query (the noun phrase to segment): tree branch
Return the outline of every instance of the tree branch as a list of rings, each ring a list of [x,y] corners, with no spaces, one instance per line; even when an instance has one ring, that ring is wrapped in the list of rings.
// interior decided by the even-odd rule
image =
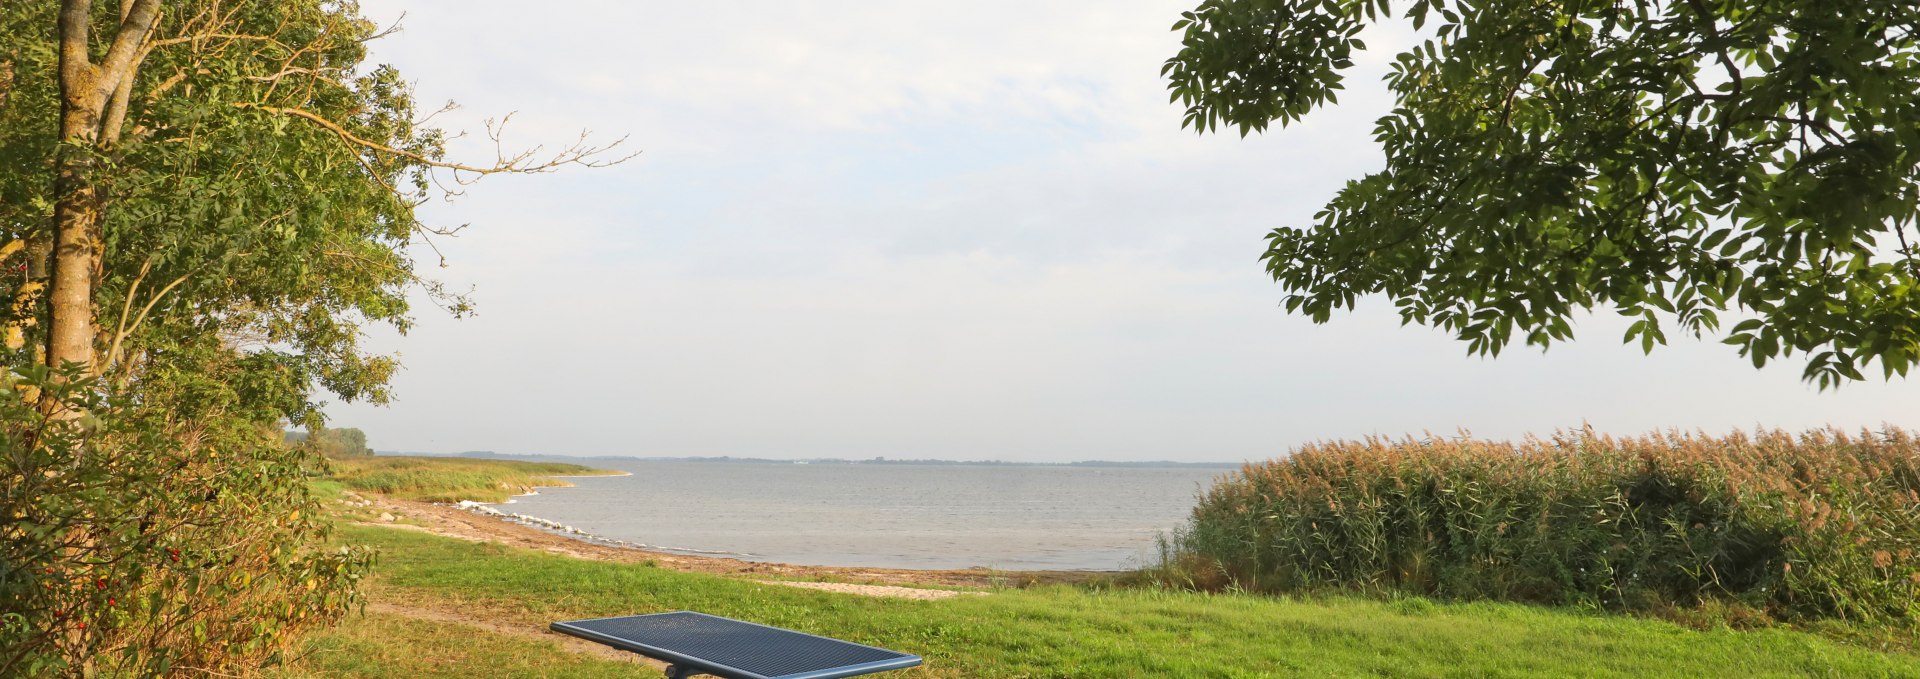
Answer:
[[[405,158],[426,166],[470,173],[481,176],[504,173],[519,174],[534,174],[548,172],[567,165],[578,165],[586,167],[605,167],[624,162],[638,154],[630,154],[607,162],[593,158],[612,150],[626,141],[625,137],[604,146],[597,147],[578,145],[568,147],[544,162],[528,163],[528,159],[538,148],[510,157],[503,157],[494,166],[485,167],[440,160],[357,136],[343,126],[323,116],[299,108],[279,107],[243,102],[239,102],[232,105],[306,120],[332,133],[351,146]],[[490,134],[498,141],[497,133],[490,128]]]
[[[157,23],[160,0],[132,0],[131,5],[125,8],[124,16],[113,42],[99,68],[100,80],[95,84],[103,97],[120,88],[120,79],[131,79],[150,33]],[[83,0],[78,0],[78,4],[90,4]]]
[[[191,273],[181,275],[158,291],[142,308],[131,325],[126,325],[125,310],[131,306],[132,297],[130,292],[121,320],[122,328],[117,332],[111,344],[107,357],[107,369],[111,369],[119,362],[124,339],[137,329],[141,325],[161,299],[191,276]]]

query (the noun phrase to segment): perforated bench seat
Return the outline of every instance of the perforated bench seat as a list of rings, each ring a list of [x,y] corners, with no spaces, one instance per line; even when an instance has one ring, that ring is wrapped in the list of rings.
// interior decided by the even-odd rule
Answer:
[[[551,623],[552,630],[668,662],[668,677],[675,679],[704,674],[731,679],[831,679],[913,667],[923,663],[919,656],[799,632],[689,611]]]

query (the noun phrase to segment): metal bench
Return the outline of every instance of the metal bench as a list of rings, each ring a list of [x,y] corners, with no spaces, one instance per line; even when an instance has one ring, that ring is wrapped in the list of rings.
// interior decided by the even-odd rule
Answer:
[[[919,666],[922,657],[753,623],[694,612],[675,612],[551,623],[552,630],[667,662],[669,679],[679,679],[704,674],[731,679],[831,679]]]

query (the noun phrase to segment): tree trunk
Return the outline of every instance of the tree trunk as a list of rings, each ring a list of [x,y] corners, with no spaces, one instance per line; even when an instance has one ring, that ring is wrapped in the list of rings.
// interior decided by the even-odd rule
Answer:
[[[93,152],[105,98],[101,93],[100,72],[91,62],[89,34],[92,4],[87,0],[65,0],[58,19],[61,146],[56,151],[55,206],[52,233],[51,273],[45,363],[56,368],[71,363],[90,369],[93,362],[92,276],[97,250],[92,234],[99,219],[99,205],[93,178]]]
[[[90,370],[94,361],[93,273],[99,252],[94,236],[100,215],[93,173],[92,146],[97,137],[100,109],[98,98],[63,97],[62,135],[66,142],[59,152],[56,167],[55,192],[57,196],[54,215],[46,363],[57,368],[72,362]]]
[[[101,142],[103,114],[116,93],[127,95],[141,59],[146,39],[158,19],[159,0],[121,0],[121,21],[100,64],[92,62],[89,33],[92,20],[92,0],[62,0],[58,28],[61,145],[56,156],[55,198],[45,364],[56,367],[75,364],[91,373],[95,365],[93,287],[101,256],[99,239],[102,211],[95,180],[96,155]],[[120,124],[121,115],[115,114],[113,123]],[[117,137],[117,129],[108,133],[109,138]]]

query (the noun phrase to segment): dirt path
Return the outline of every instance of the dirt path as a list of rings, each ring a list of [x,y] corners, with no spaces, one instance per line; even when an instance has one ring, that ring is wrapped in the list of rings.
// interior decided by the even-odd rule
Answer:
[[[375,513],[393,514],[394,521],[368,522],[364,525],[426,531],[438,535],[476,542],[495,542],[579,558],[630,563],[651,562],[657,566],[685,571],[744,576],[770,582],[874,596],[909,596],[913,598],[942,598],[953,594],[928,594],[939,590],[914,589],[903,585],[962,587],[1022,587],[1041,584],[1084,582],[1106,574],[1094,572],[1058,571],[996,571],[987,569],[927,570],[815,566],[753,562],[726,558],[684,555],[589,542],[445,505],[349,493],[349,501]],[[831,579],[837,583],[784,582],[776,579]],[[876,586],[850,589],[818,586],[842,583]]]

